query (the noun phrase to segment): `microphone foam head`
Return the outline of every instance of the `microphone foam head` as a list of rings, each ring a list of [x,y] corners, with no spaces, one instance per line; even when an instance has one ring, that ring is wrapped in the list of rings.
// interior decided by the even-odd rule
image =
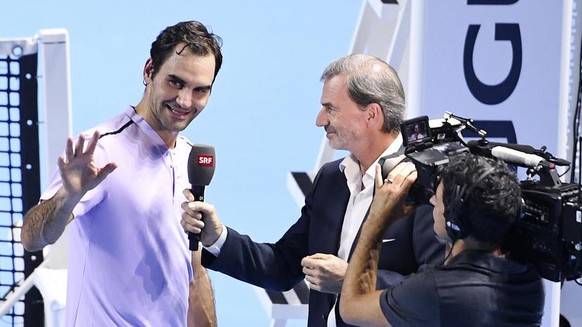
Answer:
[[[188,178],[191,185],[196,186],[205,186],[210,184],[215,170],[215,150],[213,146],[198,144],[193,145],[188,158]]]

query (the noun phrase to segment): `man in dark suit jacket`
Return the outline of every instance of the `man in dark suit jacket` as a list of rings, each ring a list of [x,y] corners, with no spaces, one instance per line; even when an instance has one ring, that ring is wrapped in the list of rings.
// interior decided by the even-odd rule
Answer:
[[[205,267],[224,273],[235,278],[269,290],[278,291],[288,290],[305,278],[310,287],[308,326],[349,326],[340,319],[336,305],[350,256],[373,196],[375,168],[380,157],[396,152],[401,146],[400,126],[404,113],[404,92],[396,71],[383,61],[370,55],[350,55],[332,62],[323,73],[322,108],[317,117],[316,124],[325,128],[331,147],[350,151],[350,155],[345,158],[325,164],[318,172],[312,190],[306,197],[301,216],[275,244],[257,243],[250,238],[222,225],[213,206],[207,203],[190,201],[184,204],[183,227],[187,231],[200,234],[203,247],[202,262]],[[420,265],[427,263],[441,263],[444,259],[444,247],[434,237],[432,216],[429,208],[421,207],[412,219],[403,219],[384,232],[380,257],[377,288],[381,289],[399,282],[406,275],[416,272]],[[193,199],[190,192],[185,191],[187,198]]]

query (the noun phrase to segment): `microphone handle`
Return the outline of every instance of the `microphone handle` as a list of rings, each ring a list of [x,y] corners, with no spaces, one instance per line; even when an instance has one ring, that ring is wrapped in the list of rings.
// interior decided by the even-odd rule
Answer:
[[[198,245],[200,241],[200,234],[192,233],[194,232],[190,232],[188,233],[189,245],[189,249],[192,251],[197,251],[198,249]],[[203,186],[197,185],[193,185],[191,191],[194,197],[194,201],[197,201],[204,202],[204,191],[205,187]]]

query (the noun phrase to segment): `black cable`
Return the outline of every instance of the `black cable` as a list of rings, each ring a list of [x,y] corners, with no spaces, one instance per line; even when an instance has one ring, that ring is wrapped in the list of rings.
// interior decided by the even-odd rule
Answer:
[[[578,86],[578,90],[576,106],[574,111],[572,131],[572,164],[571,166],[572,172],[570,176],[570,182],[574,184],[575,178],[575,172],[577,167],[576,163],[577,155],[580,146],[579,135],[580,119],[582,104],[582,84],[581,80],[582,76],[582,41],[579,46],[580,48]]]
[[[578,171],[578,181],[579,189],[582,182],[582,171],[580,168]],[[578,158],[582,164],[582,152],[579,153],[579,158]],[[577,141],[579,145],[582,141],[582,137],[579,137]],[[575,171],[572,171],[572,175],[576,174],[575,173]],[[582,204],[582,202],[578,201],[580,202],[577,203]],[[581,195],[579,191],[579,198],[580,196]]]

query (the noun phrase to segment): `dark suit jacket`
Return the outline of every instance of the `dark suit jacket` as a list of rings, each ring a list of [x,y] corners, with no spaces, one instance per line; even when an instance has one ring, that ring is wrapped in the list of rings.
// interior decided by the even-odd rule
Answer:
[[[304,206],[301,211],[301,216],[275,244],[259,243],[253,242],[250,238],[229,228],[227,238],[218,258],[205,250],[202,254],[202,264],[209,269],[221,272],[240,280],[273,291],[287,291],[304,278],[301,263],[303,257],[317,253],[338,254],[341,230],[345,212],[350,195],[345,176],[339,169],[341,159],[325,164],[316,176],[312,190],[306,197]],[[444,246],[437,241],[433,231],[432,209],[428,207],[420,207],[414,216],[397,221],[384,235],[383,239],[395,240],[383,243],[380,255],[377,289],[382,289],[399,282],[404,276],[417,271],[420,265],[427,263],[441,263],[444,259]],[[336,300],[336,295],[311,290],[309,296],[309,309],[308,326],[314,327],[325,326],[330,311]],[[349,326],[341,320],[336,310],[337,326]]]

